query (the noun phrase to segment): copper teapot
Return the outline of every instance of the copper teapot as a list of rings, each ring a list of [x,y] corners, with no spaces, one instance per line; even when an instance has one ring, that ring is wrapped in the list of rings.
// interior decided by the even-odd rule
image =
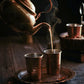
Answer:
[[[47,27],[51,26],[47,23],[43,22],[35,26],[34,26],[36,22],[36,20],[38,17],[36,19],[36,15],[37,15],[35,11],[35,7],[33,3],[29,0],[4,0],[0,5],[0,14],[5,23],[6,23],[17,32],[23,32],[27,34],[28,38],[27,42],[28,40],[31,44],[32,40],[32,35],[33,35],[43,26],[47,26]]]

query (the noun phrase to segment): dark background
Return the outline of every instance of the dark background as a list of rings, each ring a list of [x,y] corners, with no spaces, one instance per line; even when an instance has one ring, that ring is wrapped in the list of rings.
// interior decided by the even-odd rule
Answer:
[[[68,30],[66,30],[66,25],[65,27],[66,23],[80,23],[80,19],[79,8],[82,2],[84,2],[83,0],[57,0],[57,2],[58,2],[57,5],[59,12],[57,12],[56,16],[60,18],[62,21],[62,23],[56,25],[57,29],[56,27],[56,32],[59,34]],[[7,24],[3,24],[5,23],[0,19],[0,36],[3,36],[7,35],[5,36],[10,35],[17,35],[17,33],[10,28]],[[44,10],[47,6],[49,4],[49,0],[44,0],[46,1],[40,0],[31,0],[34,4],[36,8],[36,12],[37,14],[42,11],[44,11]],[[41,22],[46,22],[45,18],[45,14],[42,14],[40,18],[38,20],[36,24],[40,23]],[[39,35],[37,34],[45,35],[46,33],[47,32],[43,29],[42,29],[36,34]],[[0,4],[2,1],[4,0],[0,0]],[[55,1],[56,1],[56,0],[53,0]]]

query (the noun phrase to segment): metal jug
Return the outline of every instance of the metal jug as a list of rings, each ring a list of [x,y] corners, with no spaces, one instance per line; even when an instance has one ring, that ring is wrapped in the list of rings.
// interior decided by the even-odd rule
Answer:
[[[33,3],[29,0],[3,0],[0,5],[0,14],[5,23],[7,24],[17,32],[22,32],[27,34],[28,40],[27,39],[28,43],[32,43],[32,35],[33,35],[43,26],[51,27],[50,26],[48,23],[44,22],[37,24],[39,25],[34,26],[36,22],[36,20],[38,17],[36,19],[36,15],[37,15],[35,11],[35,7]]]

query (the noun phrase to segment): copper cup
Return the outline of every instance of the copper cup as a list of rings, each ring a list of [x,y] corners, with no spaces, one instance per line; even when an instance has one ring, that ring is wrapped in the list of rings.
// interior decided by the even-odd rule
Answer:
[[[82,25],[73,23],[69,23],[71,24],[66,24],[69,37],[72,38],[80,38],[82,33]]]
[[[53,49],[46,49],[48,50],[44,50],[44,52],[47,57],[47,63],[46,61],[47,69],[47,74],[51,75],[55,75],[59,76],[60,74],[61,60],[61,52],[63,51],[56,49],[51,50]]]
[[[41,80],[41,60],[43,56],[42,54],[36,53],[29,53],[31,54],[27,54],[23,55],[25,56],[26,64],[26,66],[28,74],[30,81],[37,81]]]

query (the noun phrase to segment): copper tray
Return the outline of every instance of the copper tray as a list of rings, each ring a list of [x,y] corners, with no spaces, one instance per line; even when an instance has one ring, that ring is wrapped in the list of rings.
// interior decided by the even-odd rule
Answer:
[[[57,80],[55,75],[53,76],[47,74],[46,72],[46,68],[43,68],[42,71],[42,79],[39,81],[30,81],[28,75],[27,70],[23,70],[19,72],[18,72],[16,76],[19,81],[27,84],[32,83],[40,84],[43,83],[43,84],[47,83],[51,84],[49,83],[53,84],[51,83],[60,83],[65,82],[71,79],[75,76],[75,72],[69,69],[62,67],[60,76],[58,80]]]

